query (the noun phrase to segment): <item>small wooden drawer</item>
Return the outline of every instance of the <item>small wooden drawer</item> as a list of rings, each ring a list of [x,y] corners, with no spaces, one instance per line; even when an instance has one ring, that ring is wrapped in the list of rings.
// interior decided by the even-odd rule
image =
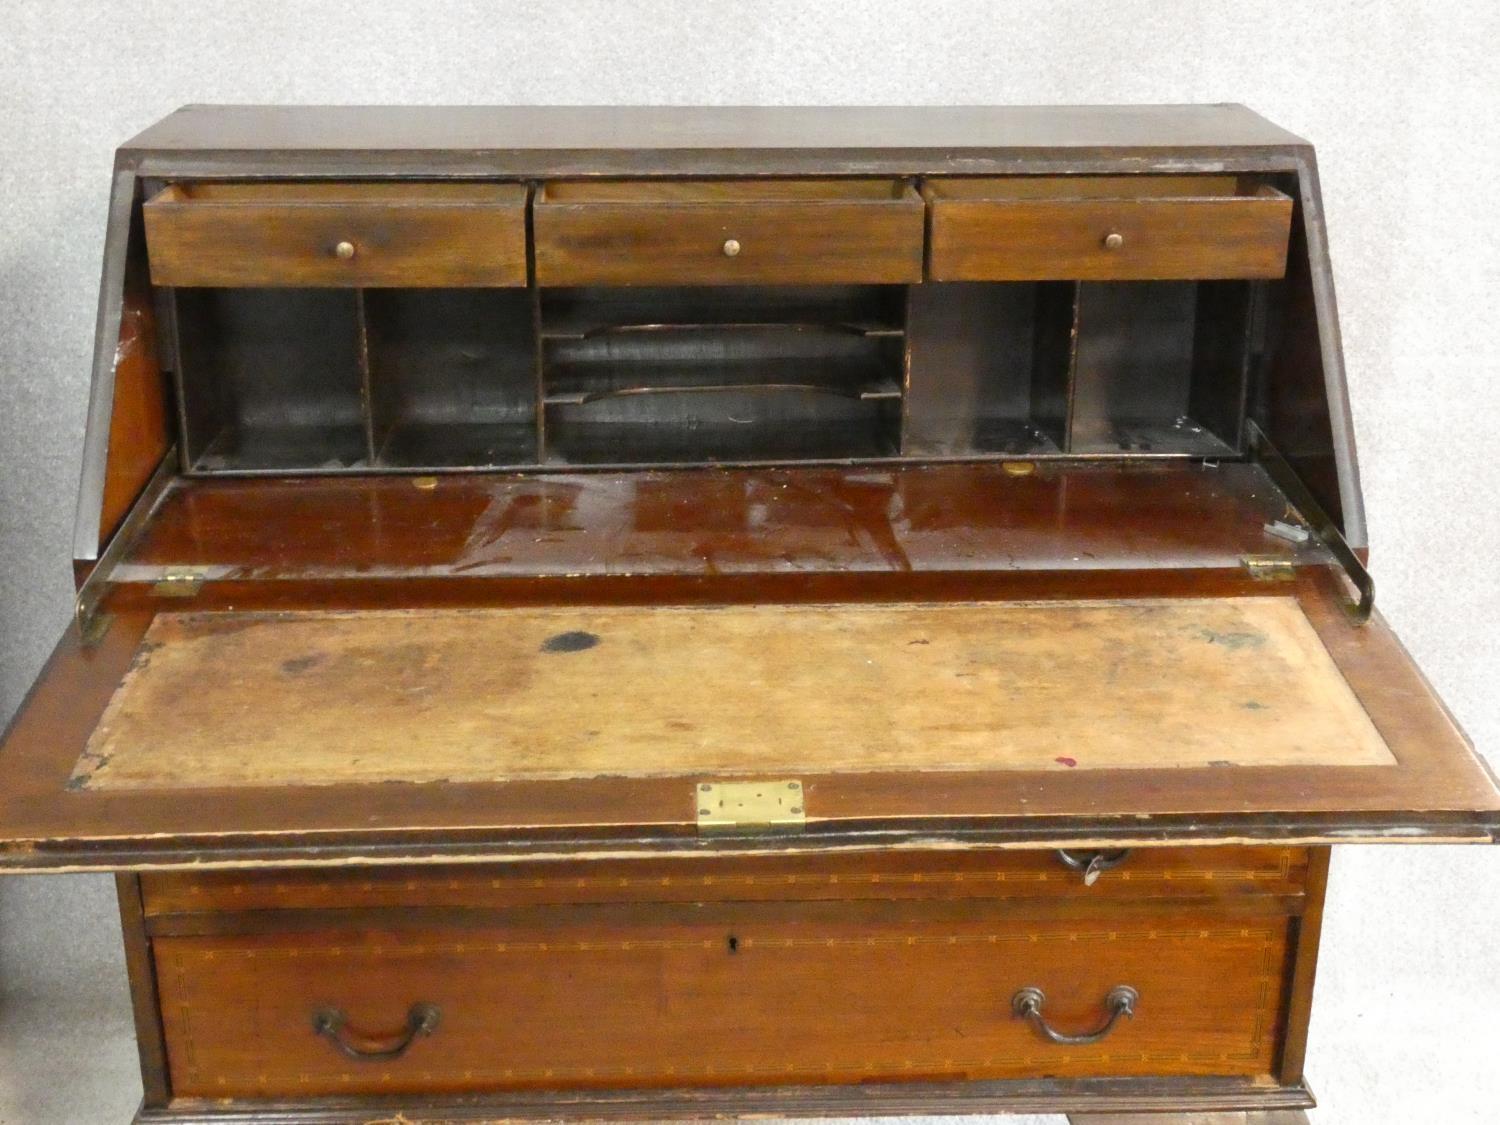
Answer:
[[[550,861],[393,867],[163,873],[142,876],[143,905],[148,918],[161,927],[190,926],[192,916],[242,912],[467,910],[477,911],[553,905],[621,903],[1004,899],[1018,910],[1067,912],[1072,916],[1125,909],[1205,910],[1239,916],[1299,912],[1307,883],[1307,849],[1270,845],[1229,847],[1162,847],[1123,852],[1016,850],[725,856],[611,860]]]
[[[1272,187],[1244,182],[1234,177],[1085,176],[934,179],[923,184],[931,212],[929,278],[938,281],[1020,280],[1177,280],[1281,277],[1285,274],[1292,200]]]
[[[526,187],[518,184],[426,183],[281,183],[198,183],[169,185],[143,206],[152,282],[160,286],[197,287],[511,287],[527,284],[525,232]]]
[[[921,281],[925,207],[919,195],[905,182],[881,180],[552,182],[540,191],[533,206],[538,283],[547,286],[912,283]]]
[[[726,904],[715,907],[553,909],[486,926],[245,933],[157,938],[153,945],[172,1087],[178,1097],[262,1099],[384,1093],[463,1093],[535,1088],[716,1086],[970,1079],[1271,1074],[1278,1046],[1290,923],[1284,916],[1247,920],[1168,912],[1145,920],[1027,921],[975,903],[862,905],[841,912],[825,904]],[[1016,1011],[1018,993],[1041,990],[1036,1018]],[[1076,1046],[1049,1040],[1041,1022],[1059,1034],[1098,1036]]]

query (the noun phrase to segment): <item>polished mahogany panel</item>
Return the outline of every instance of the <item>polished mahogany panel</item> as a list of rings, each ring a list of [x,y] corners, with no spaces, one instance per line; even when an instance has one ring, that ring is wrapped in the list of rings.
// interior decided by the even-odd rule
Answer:
[[[361,930],[158,938],[154,943],[172,1086],[178,1096],[255,1098],[370,1093],[855,1082],[1073,1075],[1269,1075],[1275,1056],[1289,928],[1285,919],[1236,920],[1167,912],[1152,917],[1089,922],[1012,920],[1001,911],[971,907],[964,918],[946,918],[912,904],[880,918],[777,904],[756,920],[711,906],[686,919],[664,911],[654,917],[605,919],[561,908],[519,923],[474,929]],[[1095,1043],[1052,1043],[1012,1009],[1021,989],[1042,989],[1046,1018],[1065,1033],[1091,1032],[1111,1016],[1110,996],[1123,984],[1139,995],[1134,1018],[1118,1019]]]
[[[1258,466],[1240,463],[1182,466],[1038,463],[1024,474],[995,463],[839,468],[692,470],[628,473],[186,481],[176,484],[119,574],[125,580],[149,580],[164,567],[197,566],[216,579],[309,579],[354,575],[367,577],[931,573],[998,571],[1239,567],[1242,554],[1274,554],[1305,561],[1319,558],[1316,548],[1297,548],[1264,532],[1266,522],[1285,517],[1285,500]]]

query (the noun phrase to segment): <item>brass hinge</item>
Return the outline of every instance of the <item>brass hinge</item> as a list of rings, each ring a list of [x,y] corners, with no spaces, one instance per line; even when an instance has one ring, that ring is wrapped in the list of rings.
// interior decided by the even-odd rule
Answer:
[[[152,592],[155,596],[169,598],[190,598],[199,594],[204,582],[204,574],[191,569],[170,569],[163,573],[152,586]]]
[[[1295,567],[1291,559],[1278,556],[1247,556],[1241,556],[1241,563],[1253,580],[1269,582],[1274,581],[1292,581],[1295,577]]]
[[[701,782],[696,785],[694,794],[699,832],[704,834],[727,833],[793,833],[802,831],[806,822],[803,786],[800,781],[785,779],[751,782]]]

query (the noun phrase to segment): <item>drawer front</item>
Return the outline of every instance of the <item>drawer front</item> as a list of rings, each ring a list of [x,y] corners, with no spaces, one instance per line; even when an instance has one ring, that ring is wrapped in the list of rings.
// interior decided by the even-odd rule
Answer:
[[[965,181],[962,187],[928,184],[931,219],[930,279],[940,281],[987,280],[1163,280],[1280,278],[1285,272],[1292,205],[1290,198],[1268,187],[1240,195],[1232,186],[1220,194],[1173,194],[1194,189],[1179,179],[1154,186],[1148,178],[1111,192],[1107,184],[1098,198],[1052,178],[1021,186],[1005,181]],[[1046,184],[1056,184],[1056,197],[1046,195]]]
[[[515,287],[527,284],[525,232],[526,188],[516,184],[201,184],[168,186],[143,207],[152,280],[159,286],[266,287]]]
[[[694,857],[355,868],[143,874],[144,910],[151,917],[273,910],[448,908],[470,910],[555,904],[1002,898],[1076,912],[1135,903],[1154,909],[1164,901],[1186,908],[1202,906],[1241,914],[1295,912],[1306,887],[1307,849],[1275,846],[1148,848],[1129,852],[1006,850]],[[1103,854],[1090,878],[1089,864]]]
[[[921,281],[924,234],[924,204],[911,187],[887,181],[809,181],[794,183],[621,183],[590,185],[549,184],[533,205],[537,278],[543,286],[577,286],[908,283]]]
[[[973,912],[953,919],[803,920],[789,905],[778,918],[717,920],[712,912],[665,925],[643,919],[587,924],[560,915],[524,926],[157,938],[157,976],[174,1094],[186,1097],[306,1097],[334,1094],[500,1091],[507,1089],[833,1083],[1069,1076],[1269,1075],[1278,1041],[1289,923],[1283,917],[1250,921],[1172,914],[1140,922],[1025,922]],[[1122,985],[1137,992],[1133,1018],[1120,1018],[1095,1043],[1060,1045],[1014,1010],[1017,992],[1040,989],[1040,1018],[1061,1035],[1102,1031]]]

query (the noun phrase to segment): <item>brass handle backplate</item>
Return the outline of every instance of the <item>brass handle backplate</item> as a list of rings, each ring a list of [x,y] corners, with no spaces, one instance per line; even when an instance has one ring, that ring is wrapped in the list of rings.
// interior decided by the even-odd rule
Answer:
[[[1105,1038],[1114,1028],[1121,1017],[1132,1018],[1139,999],[1138,991],[1129,985],[1120,985],[1110,990],[1105,1001],[1109,1014],[1104,1023],[1093,1031],[1075,1034],[1062,1033],[1050,1026],[1043,1015],[1045,996],[1041,989],[1036,987],[1024,987],[1014,995],[1012,1005],[1014,1017],[1028,1020],[1041,1035],[1053,1043],[1068,1046],[1081,1046],[1096,1043]]]
[[[416,1003],[409,1009],[404,1030],[388,1035],[367,1035],[350,1030],[346,1014],[337,1008],[323,1008],[314,1013],[312,1023],[315,1033],[331,1042],[344,1054],[353,1059],[369,1061],[389,1060],[401,1057],[419,1036],[431,1035],[441,1021],[441,1010],[437,1005],[429,1003]]]
[[[1131,854],[1131,849],[1115,849],[1086,852],[1076,852],[1060,848],[1056,853],[1060,861],[1069,868],[1082,873],[1084,886],[1092,886],[1103,872],[1116,868],[1125,863]]]

